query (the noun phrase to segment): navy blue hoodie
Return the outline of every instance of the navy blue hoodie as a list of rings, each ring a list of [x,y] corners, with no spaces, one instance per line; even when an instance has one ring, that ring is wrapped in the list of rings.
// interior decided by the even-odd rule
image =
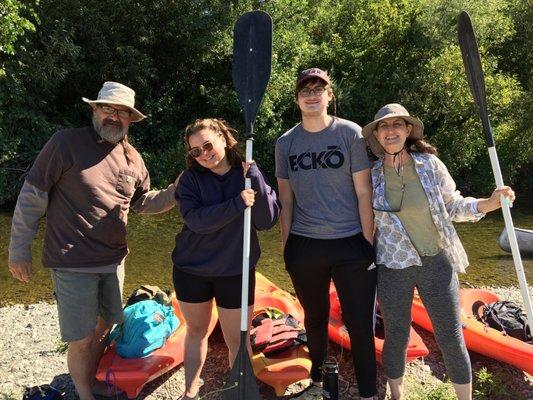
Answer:
[[[172,258],[175,267],[187,273],[204,276],[234,276],[242,273],[243,221],[245,206],[240,194],[244,188],[243,167],[232,167],[225,175],[218,175],[210,171],[186,170],[180,178],[175,194],[184,223],[182,230],[177,236]],[[275,225],[280,213],[280,206],[275,192],[266,182],[258,167],[253,163],[248,173],[252,183],[252,188],[256,193],[251,215],[250,256],[250,268],[255,267],[260,255],[260,249],[256,231],[268,229]]]

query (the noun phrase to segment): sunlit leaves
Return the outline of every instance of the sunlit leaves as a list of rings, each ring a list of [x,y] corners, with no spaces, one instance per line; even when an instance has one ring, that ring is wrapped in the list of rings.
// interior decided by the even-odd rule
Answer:
[[[155,185],[164,186],[175,178],[176,170],[183,167],[182,129],[195,118],[212,116],[226,119],[242,132],[243,120],[231,81],[232,31],[234,22],[243,12],[258,8],[269,12],[274,22],[272,69],[271,79],[256,122],[255,158],[270,176],[274,169],[273,150],[277,137],[297,122],[300,117],[294,102],[294,83],[298,71],[311,65],[327,69],[334,80],[339,115],[363,125],[370,121],[379,107],[389,102],[400,102],[424,121],[428,139],[436,144],[461,188],[473,193],[489,190],[493,185],[479,118],[466,81],[457,40],[457,16],[463,8],[469,12],[474,22],[486,77],[487,99],[493,128],[506,180],[529,187],[526,170],[532,166],[533,110],[531,53],[532,11],[529,0],[241,0],[109,0],[104,2],[75,0],[2,0],[0,4],[0,65],[7,73],[0,83],[0,203],[15,196],[24,172],[46,140],[59,127],[86,125],[89,121],[89,109],[80,96],[94,97],[104,80],[115,80],[128,84],[136,90],[139,108],[150,117],[132,128],[132,141],[144,154]]]

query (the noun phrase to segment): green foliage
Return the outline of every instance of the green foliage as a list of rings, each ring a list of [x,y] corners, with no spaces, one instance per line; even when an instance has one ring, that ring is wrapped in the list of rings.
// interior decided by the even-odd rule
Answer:
[[[59,339],[56,344],[56,352],[60,354],[66,354],[67,351],[69,346],[67,342],[63,342],[63,341]]]
[[[256,123],[255,159],[272,178],[274,169],[273,151],[277,137],[300,120],[294,102],[294,80],[298,70],[314,65],[327,69],[334,78],[338,115],[363,125],[371,120],[378,108],[388,102],[400,102],[424,121],[428,138],[439,147],[441,155],[461,189],[476,194],[491,192],[493,181],[479,121],[466,81],[456,36],[456,21],[459,11],[464,8],[470,12],[476,29],[485,71],[489,110],[505,179],[526,192],[532,185],[528,172],[532,165],[533,129],[531,113],[533,98],[531,90],[531,9],[529,0],[353,0],[349,1],[321,0],[232,1],[212,0],[110,0],[106,2],[85,2],[78,0],[6,0],[0,7],[0,23],[5,14],[19,16],[14,28],[0,30],[0,50],[8,42],[11,46],[0,66],[6,73],[0,80],[0,204],[14,199],[36,155],[53,132],[63,127],[80,126],[90,123],[90,108],[79,100],[82,96],[95,97],[104,80],[122,81],[136,90],[139,108],[150,117],[130,130],[132,141],[145,158],[154,186],[161,187],[174,180],[184,164],[183,128],[196,118],[212,116],[226,119],[242,132],[243,120],[231,80],[232,28],[240,13],[259,7],[270,13],[274,21],[273,64],[271,80]]]
[[[502,385],[496,387],[493,380],[493,375],[484,367],[476,372],[476,383],[473,389],[473,395],[479,398],[489,398],[495,395],[503,394],[502,391],[506,391]]]
[[[502,3],[505,11],[512,19],[514,30],[514,34],[510,36],[506,36],[502,42],[491,43],[490,48],[499,58],[502,69],[516,76],[526,91],[531,92],[533,88],[533,77],[532,73],[533,59],[533,55],[531,51],[531,41],[533,37],[533,7],[531,0],[509,0]]]
[[[505,382],[509,382],[504,376],[497,373],[491,373],[484,367],[483,367],[475,373],[475,378],[473,388],[473,396],[475,400],[490,399],[518,399],[521,397]]]
[[[7,55],[12,55],[16,52],[14,44],[19,37],[23,35],[27,31],[33,31],[35,27],[31,20],[35,17],[32,7],[38,3],[38,0],[34,0],[26,2],[18,0],[3,0],[0,4],[0,56]],[[0,78],[4,75],[3,65],[2,61],[3,57],[0,57]]]
[[[406,396],[406,400],[452,400],[456,398],[452,385],[449,381],[444,383],[434,379],[429,381],[424,377],[416,377],[409,374],[406,378],[406,386],[405,390]]]
[[[415,388],[413,392],[409,393],[406,397],[407,400],[452,400],[456,399],[453,389],[452,390],[451,385],[440,384],[434,387],[426,387],[420,386]]]

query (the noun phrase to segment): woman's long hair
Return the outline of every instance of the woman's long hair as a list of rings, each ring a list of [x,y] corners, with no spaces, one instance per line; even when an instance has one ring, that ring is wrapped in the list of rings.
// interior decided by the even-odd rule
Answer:
[[[407,138],[405,145],[407,150],[411,152],[425,153],[429,154],[438,155],[438,151],[436,147],[430,144],[426,141],[422,139],[417,139]]]
[[[199,164],[187,151],[190,150],[189,141],[190,136],[204,129],[208,129],[223,136],[226,142],[226,156],[231,167],[237,166],[241,166],[244,158],[238,148],[238,143],[234,136],[238,132],[225,121],[221,119],[211,118],[206,118],[204,119],[197,119],[186,127],[184,138],[187,150],[186,159],[186,165],[187,169],[195,169],[201,171],[206,171],[207,169]]]
[[[128,138],[128,134],[126,134],[123,139],[122,138],[120,142],[123,147],[124,154],[127,162],[128,166],[132,163],[133,163],[133,158],[134,150],[133,146],[129,143]]]

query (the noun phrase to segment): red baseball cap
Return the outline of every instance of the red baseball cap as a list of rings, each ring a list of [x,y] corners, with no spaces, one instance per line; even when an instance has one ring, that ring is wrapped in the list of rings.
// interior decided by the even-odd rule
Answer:
[[[298,86],[303,82],[309,79],[316,78],[318,78],[322,80],[327,84],[331,84],[330,78],[326,72],[318,68],[311,68],[301,71],[298,75],[296,85]]]

